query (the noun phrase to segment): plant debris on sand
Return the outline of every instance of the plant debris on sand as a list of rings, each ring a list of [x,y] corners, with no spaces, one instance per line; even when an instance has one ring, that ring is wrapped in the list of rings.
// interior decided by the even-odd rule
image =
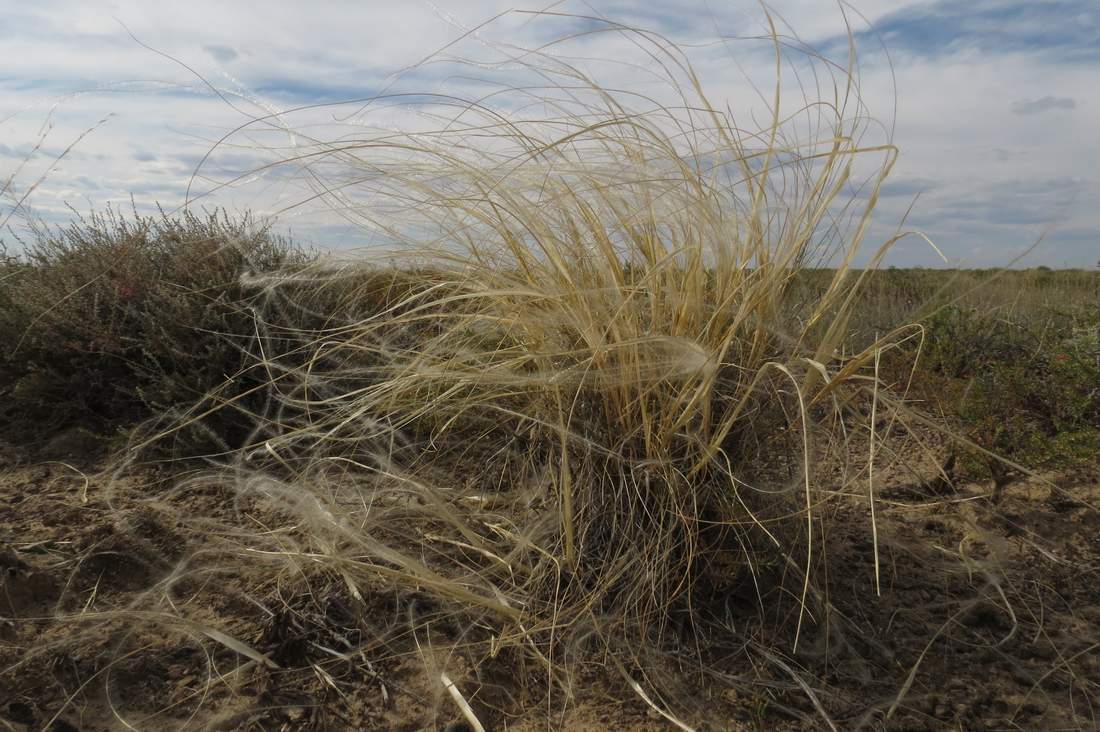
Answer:
[[[464,719],[438,681],[444,668],[487,729],[668,729],[670,725],[642,701],[618,672],[597,653],[558,659],[572,681],[571,699],[546,698],[545,677],[513,651],[492,652],[492,636],[444,614],[426,590],[395,593],[387,580],[360,584],[357,598],[338,574],[317,569],[309,556],[243,552],[231,527],[283,527],[273,546],[303,540],[257,495],[243,500],[229,484],[188,481],[148,472],[122,480],[98,473],[81,474],[61,464],[6,464],[0,483],[0,529],[5,539],[0,694],[0,716],[16,729],[115,729],[121,717],[137,729],[440,729]],[[1100,501],[1097,483],[1059,481],[1084,503],[1072,503],[1038,479],[1008,485],[998,511],[988,510],[988,485],[962,484],[952,497],[898,497],[884,487],[911,484],[908,465],[887,470],[878,515],[883,591],[878,598],[867,587],[873,568],[866,503],[840,503],[825,541],[829,561],[814,581],[829,597],[828,615],[808,627],[796,655],[772,613],[762,616],[750,590],[730,593],[719,607],[724,628],[707,636],[702,648],[670,649],[635,678],[659,679],[683,722],[702,729],[817,729],[825,725],[800,682],[812,692],[838,729],[1089,729],[1100,675],[1100,583],[1080,579],[1096,575],[1100,515],[1084,504]],[[910,464],[918,464],[934,433],[894,442]],[[908,690],[888,723],[882,721],[906,683]]]

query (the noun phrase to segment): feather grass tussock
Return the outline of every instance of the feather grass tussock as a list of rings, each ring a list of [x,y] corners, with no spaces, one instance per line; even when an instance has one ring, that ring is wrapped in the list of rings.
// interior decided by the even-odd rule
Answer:
[[[879,192],[897,154],[889,142],[862,144],[867,118],[859,98],[853,51],[845,67],[789,46],[771,24],[775,77],[765,122],[747,129],[731,109],[710,100],[684,52],[657,34],[587,17],[598,32],[641,50],[665,92],[644,96],[601,83],[549,45],[534,49],[499,46],[500,64],[477,63],[484,76],[501,73],[506,80],[480,98],[425,97],[419,126],[408,132],[363,125],[355,134],[333,142],[299,137],[300,153],[285,161],[318,185],[317,196],[387,239],[392,258],[245,281],[273,296],[308,278],[352,308],[305,304],[328,321],[308,331],[260,321],[256,369],[266,370],[275,398],[256,420],[249,447],[224,473],[243,495],[271,502],[292,519],[299,539],[258,532],[241,555],[325,566],[357,597],[379,585],[429,597],[439,612],[483,633],[486,656],[512,648],[564,682],[568,659],[600,647],[625,674],[683,630],[709,634],[707,600],[728,591],[755,595],[761,611],[788,619],[793,645],[814,613],[813,570],[830,492],[821,487],[824,456],[854,428],[853,398],[874,399],[876,355],[912,331],[894,332],[854,356],[841,349],[866,270],[854,270]],[[827,260],[836,271],[801,318],[789,318],[788,291],[800,268]],[[791,54],[808,67],[820,98],[780,107]],[[854,175],[868,160],[873,171],[852,197]],[[538,85],[507,83],[517,69],[535,75]],[[363,119],[397,94],[371,100],[356,119]],[[900,234],[872,252],[873,267]]]

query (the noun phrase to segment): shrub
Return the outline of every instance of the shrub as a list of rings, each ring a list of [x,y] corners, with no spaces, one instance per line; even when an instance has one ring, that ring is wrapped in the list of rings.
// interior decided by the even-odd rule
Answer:
[[[992,367],[1010,364],[1026,368],[1034,360],[1036,343],[1031,342],[1031,334],[1017,325],[973,308],[949,306],[933,314],[926,322],[927,336],[923,368],[954,378],[969,377],[988,372]]]
[[[101,430],[120,424],[130,424],[154,414],[177,413],[203,399],[230,399],[262,381],[260,374],[241,370],[250,362],[247,352],[257,331],[252,310],[264,307],[259,295],[241,285],[242,274],[304,265],[311,256],[246,217],[233,222],[224,214],[124,218],[110,210],[60,229],[42,229],[21,256],[7,256],[0,279],[0,332],[5,345],[0,366],[6,416],[21,437],[31,437],[75,425]],[[227,423],[217,426],[231,440],[236,430]]]
[[[950,306],[939,311],[926,321],[927,336],[918,374],[918,390],[933,397],[936,404],[961,421],[964,434],[982,447],[1032,468],[1047,467],[1088,458],[1100,449],[1100,352],[1094,323],[1099,313],[1063,312],[1044,307],[1042,316],[1034,310],[1011,319],[975,308]],[[995,469],[987,456],[976,456],[969,462],[981,475]]]

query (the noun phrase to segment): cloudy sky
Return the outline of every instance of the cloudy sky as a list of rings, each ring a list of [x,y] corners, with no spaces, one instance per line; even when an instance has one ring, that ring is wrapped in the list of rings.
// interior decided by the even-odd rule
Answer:
[[[321,207],[302,202],[310,193],[286,170],[253,170],[265,160],[257,150],[289,149],[301,135],[323,137],[354,123],[357,104],[334,105],[392,90],[460,93],[474,89],[466,75],[416,65],[438,49],[476,59],[495,41],[531,47],[568,33],[580,33],[568,50],[602,80],[622,88],[646,87],[645,65],[615,64],[626,51],[603,33],[587,34],[596,23],[514,13],[480,25],[508,9],[545,10],[547,2],[524,4],[524,0],[363,0],[359,2],[92,0],[0,1],[0,184],[12,180],[0,206],[2,221],[17,200],[38,216],[55,222],[110,204],[135,202],[141,211],[181,206],[185,200],[279,214],[279,227],[320,246],[342,247],[360,244],[364,234]],[[860,93],[868,112],[890,129],[901,154],[878,209],[873,236],[888,236],[911,205],[907,226],[925,232],[954,263],[970,266],[1003,265],[1044,237],[1025,263],[1093,267],[1100,258],[1100,33],[1100,1],[1091,0],[858,0],[841,8],[835,0],[773,0],[782,33],[842,61],[847,51],[846,17],[854,32],[860,59]],[[750,118],[763,104],[752,86],[767,88],[775,81],[760,6],[749,0],[592,0],[549,5],[552,11],[598,16],[660,32],[685,47],[711,97]],[[936,266],[937,256],[914,238],[900,243],[887,263]],[[266,117],[265,130],[247,127],[208,152],[226,133],[257,117]],[[396,107],[371,123],[398,126],[408,121]]]

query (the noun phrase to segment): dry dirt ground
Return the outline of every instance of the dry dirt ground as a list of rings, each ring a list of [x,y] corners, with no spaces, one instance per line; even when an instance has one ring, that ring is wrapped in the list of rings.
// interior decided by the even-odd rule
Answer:
[[[86,461],[42,462],[8,451],[0,484],[0,730],[463,729],[462,717],[413,637],[403,646],[372,641],[417,611],[416,598],[350,597],[337,582],[304,581],[311,571],[227,563],[201,534],[202,517],[249,516],[262,523],[262,512],[209,485],[175,490],[166,476],[151,470],[110,481]],[[995,504],[985,484],[950,489],[896,472],[883,474],[877,513],[881,591],[876,595],[868,508],[857,492],[839,503],[821,543],[823,561],[817,575],[832,617],[810,622],[797,654],[790,654],[789,637],[774,637],[774,653],[757,641],[712,645],[686,657],[678,672],[684,695],[674,706],[684,720],[702,729],[828,729],[823,710],[837,729],[962,730],[1100,729],[1100,485],[1095,474],[1053,476],[1058,488],[1034,479],[1016,481]],[[488,729],[673,729],[607,665],[577,666],[572,703],[544,695],[545,679],[503,656],[474,668],[459,655],[441,660]],[[723,599],[735,634],[760,614],[746,594]],[[698,671],[698,654],[706,657],[708,672]]]

